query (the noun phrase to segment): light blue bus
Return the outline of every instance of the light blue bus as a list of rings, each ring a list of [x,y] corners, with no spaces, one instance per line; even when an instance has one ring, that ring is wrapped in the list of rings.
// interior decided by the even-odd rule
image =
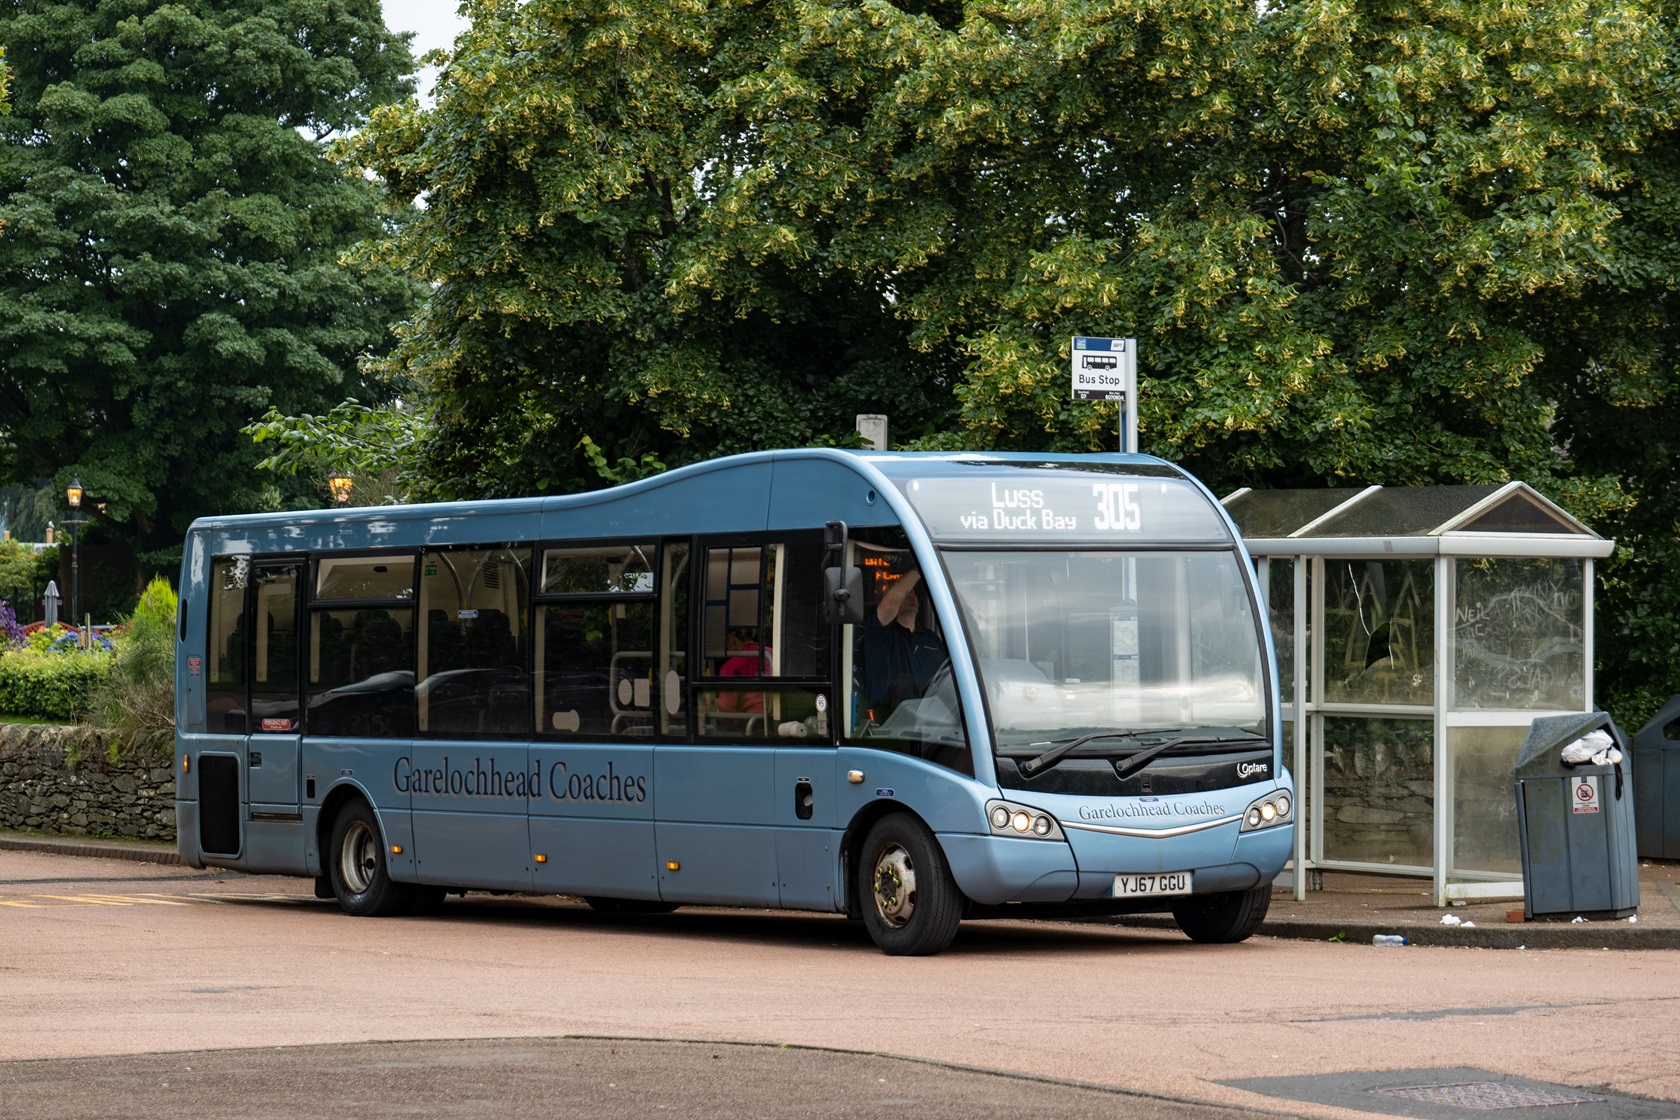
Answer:
[[[889,954],[929,954],[947,947],[964,918],[1166,912],[1196,941],[1237,942],[1258,927],[1292,843],[1294,789],[1281,761],[1277,672],[1251,563],[1231,523],[1204,487],[1165,461],[1129,455],[899,454],[806,449],[728,457],[604,491],[574,496],[226,517],[196,521],[184,544],[178,661],[177,836],[187,864],[309,876],[351,916],[420,913],[465,890],[570,894],[603,911],[667,911],[689,903],[847,913]]]

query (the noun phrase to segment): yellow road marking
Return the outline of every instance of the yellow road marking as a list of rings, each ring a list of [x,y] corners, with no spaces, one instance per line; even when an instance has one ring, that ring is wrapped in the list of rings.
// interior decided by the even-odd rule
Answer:
[[[47,908],[35,903],[17,901],[0,901],[0,906],[9,906],[21,908]]]
[[[105,900],[98,897],[89,895],[79,896],[65,896],[41,894],[32,897],[51,899],[79,904],[94,905],[117,906],[126,905],[125,903]]]

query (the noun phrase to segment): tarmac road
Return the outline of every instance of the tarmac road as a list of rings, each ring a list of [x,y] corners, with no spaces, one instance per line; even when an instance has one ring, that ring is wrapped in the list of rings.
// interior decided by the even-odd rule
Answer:
[[[590,1116],[633,1115],[876,1115],[1232,1116],[1251,1111],[1348,1119],[1369,1113],[1266,1094],[1228,1082],[1288,1075],[1474,1068],[1513,1078],[1680,1101],[1680,951],[1405,949],[1259,938],[1230,947],[1195,946],[1174,931],[1009,921],[965,925],[952,949],[935,958],[885,958],[857,926],[829,916],[696,908],[654,918],[604,918],[569,900],[468,896],[432,919],[354,920],[315,900],[307,880],[203,874],[175,867],[0,850],[0,1116],[359,1115],[576,1116],[567,1102],[588,1091]],[[1680,1107],[1594,1113],[1572,1106],[1570,1117],[1680,1114]],[[716,1059],[682,1040],[771,1045],[723,1048]],[[435,1094],[453,1085],[447,1111]]]

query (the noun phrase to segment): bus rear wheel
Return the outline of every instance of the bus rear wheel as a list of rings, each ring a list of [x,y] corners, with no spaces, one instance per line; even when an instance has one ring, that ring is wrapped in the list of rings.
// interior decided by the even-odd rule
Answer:
[[[1269,909],[1272,891],[1271,883],[1253,890],[1225,892],[1192,897],[1172,911],[1175,922],[1184,933],[1194,941],[1206,943],[1235,943],[1248,939],[1262,923]]]
[[[385,856],[385,846],[376,816],[366,803],[358,801],[345,806],[334,821],[329,848],[328,874],[334,896],[345,913],[360,918],[408,913],[414,900],[414,890],[410,885],[397,882],[390,877]]]
[[[962,916],[963,898],[954,881],[939,844],[923,824],[906,814],[896,813],[880,819],[867,833],[859,866],[859,892],[864,923],[873,941],[887,955],[931,955],[944,950],[955,937]]]

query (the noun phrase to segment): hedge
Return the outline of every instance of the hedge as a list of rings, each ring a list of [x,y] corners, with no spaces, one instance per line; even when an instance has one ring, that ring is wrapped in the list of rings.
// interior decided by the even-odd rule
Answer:
[[[21,649],[0,654],[0,714],[51,720],[74,721],[87,711],[92,693],[107,679],[112,661],[111,655],[103,652],[69,653]]]

